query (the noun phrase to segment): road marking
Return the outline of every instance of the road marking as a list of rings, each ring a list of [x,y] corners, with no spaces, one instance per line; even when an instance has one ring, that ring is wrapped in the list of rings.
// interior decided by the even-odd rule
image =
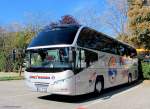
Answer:
[[[81,106],[76,109],[88,109],[85,107],[81,107]]]
[[[83,107],[83,109],[89,109],[87,108],[98,103],[104,103],[109,101],[113,98],[124,94],[139,88],[141,85],[138,85],[134,87],[126,90],[117,94],[113,95],[108,99],[105,99],[105,97],[101,98],[97,100],[95,100],[90,103],[90,102],[87,104],[82,106],[82,105],[78,107]],[[77,107],[77,109],[78,109],[78,108]]]

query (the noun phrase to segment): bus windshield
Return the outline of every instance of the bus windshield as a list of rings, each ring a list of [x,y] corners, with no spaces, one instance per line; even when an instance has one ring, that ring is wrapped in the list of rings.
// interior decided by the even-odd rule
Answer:
[[[55,28],[51,30],[44,30],[39,33],[32,41],[29,45],[29,47],[45,46],[50,45],[66,44],[72,44],[73,42],[78,29],[77,27],[73,28],[75,27],[70,28],[66,27],[62,28],[63,27],[57,27],[59,28]]]
[[[56,72],[68,69],[71,69],[73,64],[69,63],[69,48],[56,48],[54,49],[43,49],[33,50],[29,50],[27,54],[27,69],[25,70],[32,72],[53,72],[57,71]]]

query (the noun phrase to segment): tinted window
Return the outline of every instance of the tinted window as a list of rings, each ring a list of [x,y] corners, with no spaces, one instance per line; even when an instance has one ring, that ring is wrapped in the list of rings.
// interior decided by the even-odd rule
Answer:
[[[73,42],[78,29],[77,27],[71,28],[72,27],[68,28],[67,27],[65,28],[57,28],[50,30],[47,31],[45,30],[41,32],[34,38],[29,46],[29,47],[44,46],[50,45],[65,44],[72,44]]]
[[[116,46],[115,48],[115,43],[112,39],[108,38],[102,34],[99,33],[93,30],[87,29],[89,28],[84,28],[81,32],[78,39],[77,43],[79,46],[93,49],[101,51],[110,53],[114,53],[114,55],[117,51]]]
[[[135,49],[134,48],[130,48],[130,56],[133,57],[137,56],[137,53]]]
[[[75,73],[78,73],[85,68],[90,66],[94,64],[95,64],[96,61],[98,61],[98,54],[94,52],[87,50],[83,49],[79,49],[76,51],[76,55],[75,68]]]
[[[89,28],[84,28],[80,33],[77,43],[79,46],[90,48],[94,48],[95,44],[93,43],[95,42],[94,37],[95,32],[88,29]]]
[[[122,44],[118,42],[119,43],[117,43],[118,55],[125,56],[131,56],[132,57],[137,55],[137,53],[135,49],[130,47],[130,46],[123,44]]]
[[[102,38],[101,43],[102,43],[100,47],[100,50],[104,52],[115,54],[117,53],[116,44],[112,39],[105,37],[101,36]]]
[[[91,65],[96,61],[98,61],[98,54],[94,52],[88,50],[80,49],[77,51],[77,53],[76,57],[77,55],[76,60],[77,58],[76,62],[78,63],[76,63],[78,67],[83,67],[81,68],[87,67]]]
[[[86,50],[85,51],[85,57],[86,67],[88,67],[94,63],[96,61],[98,61],[98,54],[94,52]]]
[[[120,44],[117,45],[118,49],[118,55],[124,56],[122,55],[127,55],[127,51],[126,53],[127,49],[125,48],[126,47]]]

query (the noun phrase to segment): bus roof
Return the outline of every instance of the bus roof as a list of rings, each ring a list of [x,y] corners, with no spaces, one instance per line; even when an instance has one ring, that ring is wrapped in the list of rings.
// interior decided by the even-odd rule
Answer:
[[[89,27],[85,26],[77,25],[66,24],[64,25],[58,25],[54,26],[51,28],[47,27],[49,28],[45,28],[40,32],[38,33],[36,37],[34,37],[34,38],[29,45],[27,49],[33,49],[31,48],[35,49],[34,48],[36,49],[41,48],[56,47],[60,45],[61,46],[63,45],[68,46],[73,44],[75,37],[78,31],[80,32],[84,27],[85,28],[89,28],[91,30],[98,32],[100,34],[101,34],[106,37],[111,39],[124,45],[125,46],[129,47],[130,48],[135,49],[135,48],[128,44],[118,40],[103,33]],[[82,29],[78,29],[81,28],[82,28]]]

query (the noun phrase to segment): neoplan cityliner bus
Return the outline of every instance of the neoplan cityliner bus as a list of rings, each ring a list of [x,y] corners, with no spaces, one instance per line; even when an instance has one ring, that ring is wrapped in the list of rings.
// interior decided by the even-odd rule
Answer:
[[[136,57],[136,50],[132,47],[126,44],[112,38],[106,35],[88,27],[81,26],[75,25],[65,25],[63,26],[57,26],[50,29],[45,29],[38,34],[32,41],[29,45],[27,49],[27,67],[25,71],[25,76],[27,85],[34,91],[52,93],[50,94],[73,95],[79,95],[88,93],[93,92],[100,93],[102,89],[103,89],[115,86],[126,83],[130,83],[133,81],[138,79],[138,60]]]

